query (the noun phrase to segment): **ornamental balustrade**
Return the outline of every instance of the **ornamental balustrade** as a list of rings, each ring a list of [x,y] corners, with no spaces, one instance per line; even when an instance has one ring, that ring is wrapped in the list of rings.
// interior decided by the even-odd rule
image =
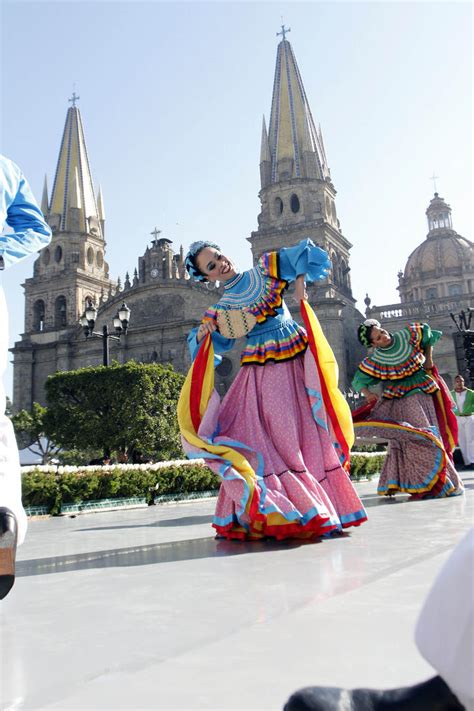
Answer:
[[[427,317],[438,314],[448,314],[452,312],[456,313],[463,309],[474,307],[474,295],[457,295],[450,298],[440,298],[423,301],[411,302],[408,304],[391,304],[387,305],[370,307],[366,312],[367,318],[375,318],[381,321],[389,319],[402,318],[406,320],[415,319],[424,319]]]

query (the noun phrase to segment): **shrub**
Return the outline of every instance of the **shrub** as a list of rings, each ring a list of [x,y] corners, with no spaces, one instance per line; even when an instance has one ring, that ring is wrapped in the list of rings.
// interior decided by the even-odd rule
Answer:
[[[23,474],[23,506],[46,506],[50,514],[59,514],[62,504],[113,498],[145,497],[148,501],[157,484],[160,495],[215,490],[219,488],[220,479],[203,464],[194,462],[174,464],[170,462],[164,466],[154,465],[128,465],[101,467],[26,467]]]
[[[94,500],[137,497],[145,497],[149,502],[158,483],[158,495],[183,494],[204,491],[217,491],[220,484],[220,478],[208,468],[202,460],[181,460],[152,464],[75,467],[71,466],[32,466],[23,468],[23,502],[26,507],[44,506],[52,516],[60,513],[62,504],[77,503]],[[354,453],[351,457],[351,479],[370,478],[382,470],[385,454],[368,454]]]
[[[356,481],[363,478],[368,478],[369,480],[375,475],[381,472],[385,460],[386,454],[384,453],[351,453],[351,464],[350,471],[351,479]]]

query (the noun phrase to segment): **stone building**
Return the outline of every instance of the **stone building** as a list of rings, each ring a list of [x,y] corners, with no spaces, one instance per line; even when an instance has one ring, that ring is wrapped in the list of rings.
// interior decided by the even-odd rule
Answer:
[[[363,317],[355,307],[355,300],[352,294],[349,265],[351,244],[342,232],[336,209],[336,191],[329,169],[320,126],[316,127],[291,44],[286,38],[286,29],[282,27],[282,41],[278,44],[269,129],[263,118],[260,164],[261,189],[259,195],[261,202],[261,211],[258,217],[258,229],[251,234],[250,240],[254,261],[264,252],[290,246],[308,237],[328,252],[333,265],[328,280],[308,288],[309,299],[317,314],[338,361],[341,387],[347,388],[363,352],[355,333]],[[298,320],[298,306],[289,296],[288,302],[294,316]]]
[[[413,321],[427,321],[435,329],[443,331],[444,336],[435,348],[435,361],[445,380],[451,385],[454,375],[464,368],[459,359],[458,331],[450,314],[457,315],[463,310],[474,308],[474,243],[458,234],[452,227],[452,214],[450,206],[435,192],[426,211],[429,231],[425,239],[409,256],[404,270],[398,273],[400,303],[373,307],[368,295],[365,300],[367,317],[378,318],[388,330],[395,330]],[[458,359],[455,353],[458,348]]]
[[[73,94],[72,105],[68,110],[51,197],[44,191],[42,207],[53,230],[52,244],[40,253],[35,263],[33,276],[25,282],[25,331],[12,350],[14,358],[14,408],[29,408],[33,401],[45,402],[44,385],[47,376],[58,370],[68,370],[102,363],[102,345],[99,339],[86,341],[78,320],[89,300],[98,308],[96,331],[111,323],[124,299],[131,310],[130,329],[120,343],[112,342],[110,357],[120,362],[134,359],[144,362],[169,362],[184,373],[190,364],[185,335],[197,323],[208,306],[218,300],[219,293],[186,278],[182,248],[175,254],[171,242],[155,229],[151,243],[140,258],[131,278],[127,274],[123,285],[111,279],[106,259],[105,212],[102,191],[95,194],[80,114]],[[363,351],[356,339],[356,328],[363,317],[356,309],[350,281],[350,243],[341,230],[336,208],[336,190],[331,177],[320,127],[316,127],[293,51],[282,26],[282,40],[278,44],[269,130],[263,122],[260,163],[261,205],[257,228],[249,238],[254,261],[265,251],[293,245],[307,236],[329,252],[333,268],[327,281],[309,287],[309,295],[338,360],[341,386],[346,390]],[[225,393],[238,369],[239,351],[238,347],[224,357],[217,371],[217,388]],[[297,319],[299,310],[289,291],[288,303]]]
[[[183,373],[190,365],[186,336],[210,303],[210,290],[187,279],[184,267],[183,250],[174,255],[169,239],[159,238],[159,231],[154,229],[152,242],[140,259],[132,280],[127,275],[123,286],[110,278],[108,265],[106,261],[105,212],[102,191],[95,195],[80,112],[73,97],[73,105],[68,109],[51,196],[49,200],[46,182],[43,194],[42,209],[53,232],[51,244],[41,251],[34,264],[33,276],[25,281],[25,331],[12,350],[14,358],[14,383],[13,400],[15,409],[30,408],[34,401],[45,403],[44,386],[47,376],[59,370],[69,370],[102,363],[102,342],[98,339],[85,340],[79,319],[89,301],[99,308],[95,330],[101,332],[103,324],[111,324],[124,299],[132,311],[130,331],[119,342],[110,341],[110,358],[122,362],[132,359],[143,362],[170,362]]]

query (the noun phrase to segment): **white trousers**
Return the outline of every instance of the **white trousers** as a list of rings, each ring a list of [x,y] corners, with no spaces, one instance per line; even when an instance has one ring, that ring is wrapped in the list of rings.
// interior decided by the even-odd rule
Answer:
[[[469,415],[467,416],[457,416],[458,430],[458,442],[465,465],[474,464],[474,415]]]
[[[0,285],[0,507],[8,507],[16,516],[18,527],[18,545],[23,542],[27,528],[27,518],[21,501],[21,474],[18,449],[13,427],[10,420],[5,414],[6,401],[3,378],[7,364],[8,352],[8,325],[7,308],[3,290]]]
[[[467,710],[474,711],[474,530],[474,526],[456,547],[438,575],[429,593],[418,619],[415,634],[416,643],[422,655],[436,670]]]

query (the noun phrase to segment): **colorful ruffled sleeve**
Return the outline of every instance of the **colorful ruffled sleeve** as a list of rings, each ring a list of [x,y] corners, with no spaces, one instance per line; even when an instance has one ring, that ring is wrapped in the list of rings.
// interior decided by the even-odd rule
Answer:
[[[215,357],[214,358],[214,366],[219,365],[223,358],[218,354],[231,350],[235,344],[235,339],[228,339],[221,335],[218,331],[214,331],[211,336],[213,344]],[[187,340],[192,360],[194,361],[202,341],[198,343],[197,336],[198,327],[195,327],[188,335]],[[212,320],[216,321],[217,313],[215,307],[210,307],[206,312],[202,320],[202,324]]]
[[[421,344],[423,348],[429,345],[433,346],[439,341],[442,336],[442,331],[432,330],[427,323],[422,323],[424,324],[420,324],[422,331],[422,335]]]
[[[257,266],[264,275],[290,282],[295,280],[299,275],[304,275],[307,282],[321,280],[326,278],[331,267],[330,261],[326,252],[317,246],[309,239],[305,239],[293,247],[283,248],[277,252],[270,252],[263,254],[258,261]]]

